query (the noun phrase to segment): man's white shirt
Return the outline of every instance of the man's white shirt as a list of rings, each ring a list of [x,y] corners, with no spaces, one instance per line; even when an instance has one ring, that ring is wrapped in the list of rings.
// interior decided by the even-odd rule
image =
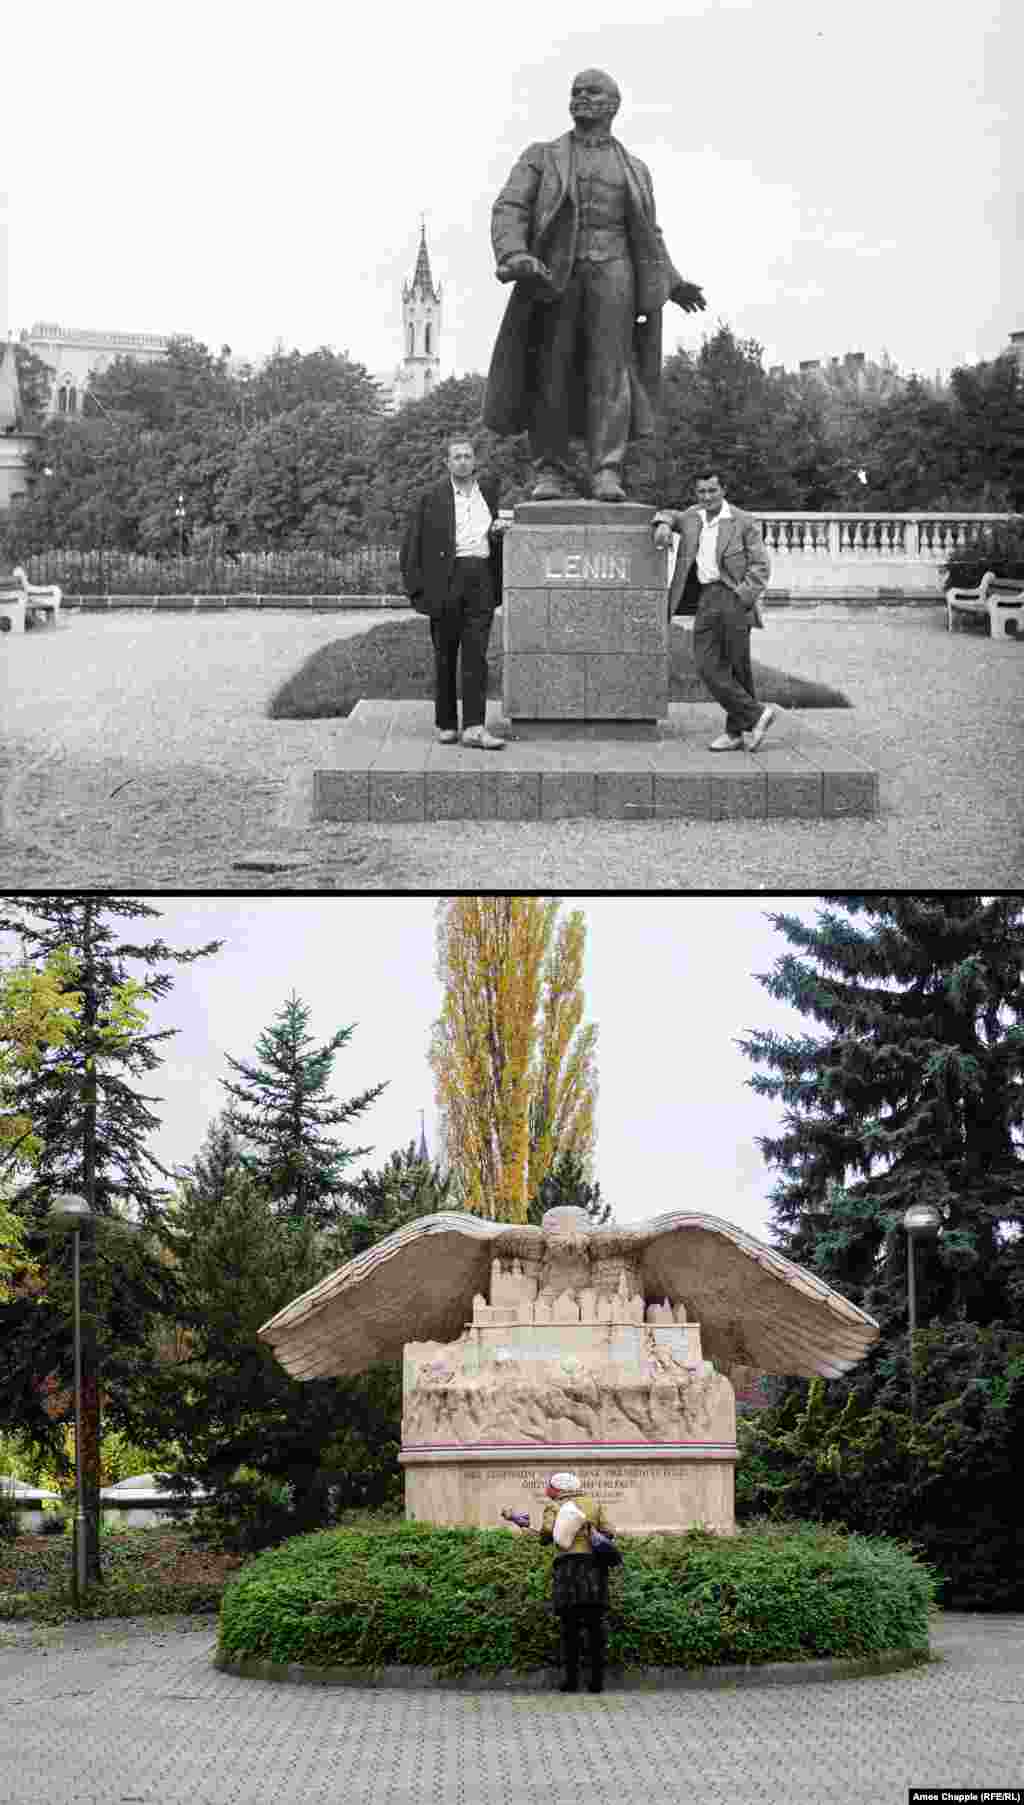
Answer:
[[[490,552],[489,531],[492,520],[491,512],[475,480],[468,494],[463,494],[453,480],[452,484],[454,496],[456,531],[455,557],[488,557]]]
[[[699,509],[702,525],[697,551],[696,563],[698,580],[702,585],[720,580],[717,553],[718,528],[721,521],[732,517],[728,502],[723,500],[721,508],[715,517],[709,520],[705,509]]]

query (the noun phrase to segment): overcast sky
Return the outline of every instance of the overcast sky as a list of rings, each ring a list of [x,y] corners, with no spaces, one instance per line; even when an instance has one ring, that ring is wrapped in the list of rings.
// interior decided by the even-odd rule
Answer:
[[[770,997],[752,974],[767,973],[789,945],[765,917],[779,909],[814,920],[815,899],[588,898],[566,898],[562,912],[581,907],[586,919],[585,1020],[596,1023],[599,1096],[594,1171],[618,1221],[626,1223],[678,1208],[718,1215],[768,1240],[767,1196],[772,1180],[754,1139],[777,1128],[780,1112],[746,1087],[754,1068],[735,1046],[736,1037],[756,1027],[805,1032],[804,1018]],[[376,1167],[417,1134],[422,1108],[431,1152],[438,1149],[432,1077],[427,1061],[431,1025],[443,999],[435,971],[435,904],[433,898],[158,898],[150,899],[161,917],[128,933],[161,938],[177,949],[224,939],[221,953],[176,969],[173,991],[151,1010],[151,1025],[179,1030],[162,1048],[165,1062],[145,1085],[164,1124],[150,1146],[167,1167],[190,1163],[225,1099],[226,1054],[252,1062],[257,1039],[293,989],[311,1007],[311,1034],[320,1045],[340,1027],[355,1025],[351,1040],[335,1061],[333,1094],[341,1100],[387,1080],[383,1095],[341,1139],[374,1149],[358,1166]]]
[[[861,350],[926,374],[999,352],[1024,321],[1019,193],[1023,9],[1006,0],[948,6],[925,0],[678,0],[667,19],[662,0],[519,0],[500,14],[422,4],[354,5],[295,0],[285,8],[190,0],[159,10],[115,0],[52,0],[43,10],[20,6],[4,19],[0,179],[9,189],[9,282],[0,285],[0,334],[43,320],[120,330],[182,332],[259,360],[277,340],[304,351],[329,343],[379,373],[400,357],[399,284],[413,272],[422,209],[435,273],[444,283],[443,374],[485,369],[506,293],[493,279],[489,206],[523,147],[567,130],[570,78],[591,63],[608,68],[623,91],[615,132],[650,166],[667,245],[681,273],[704,284],[709,312],[695,317],[667,308],[665,344],[695,349],[720,318],[764,345],[767,365]]]

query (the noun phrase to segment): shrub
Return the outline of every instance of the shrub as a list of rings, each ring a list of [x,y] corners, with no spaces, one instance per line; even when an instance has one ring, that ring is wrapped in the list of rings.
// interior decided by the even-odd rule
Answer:
[[[967,588],[977,587],[986,571],[991,570],[997,577],[1024,578],[1024,525],[984,523],[974,543],[953,554],[943,567],[946,587]]]
[[[20,1532],[18,1507],[14,1495],[0,1483],[0,1544],[13,1541]]]
[[[68,1525],[64,1515],[59,1512],[52,1512],[44,1515],[41,1522],[40,1533],[45,1536],[65,1535]]]
[[[891,1535],[915,1545],[941,1576],[940,1601],[946,1607],[1017,1609],[1024,1607],[1024,1546],[1015,1476],[1024,1460],[1024,1334],[995,1323],[985,1328],[959,1321],[918,1331],[915,1341],[919,1412],[916,1422],[906,1408],[908,1358],[905,1348],[893,1348],[871,1376],[872,1390],[831,1386],[812,1380],[804,1401],[794,1392],[781,1407],[738,1423],[737,1515],[740,1520],[760,1512],[845,1523],[851,1530]]]
[[[221,1655],[342,1666],[424,1665],[443,1672],[525,1670],[558,1663],[558,1624],[549,1606],[551,1550],[505,1530],[445,1529],[406,1522],[390,1529],[340,1528],[294,1539],[252,1561],[223,1593],[219,1643]],[[810,1524],[756,1524],[731,1538],[697,1530],[678,1536],[620,1537],[627,1564],[611,1583],[608,1655],[610,1664],[630,1668],[756,1663],[911,1650],[926,1654],[934,1580],[927,1568],[901,1545]]]

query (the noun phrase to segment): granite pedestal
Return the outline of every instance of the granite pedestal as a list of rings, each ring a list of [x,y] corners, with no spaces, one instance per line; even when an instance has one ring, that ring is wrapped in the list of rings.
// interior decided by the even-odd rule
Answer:
[[[652,508],[635,504],[566,501],[519,504],[504,540],[503,620],[503,713],[518,739],[559,737],[655,737],[668,703],[667,553],[655,549],[651,532]]]

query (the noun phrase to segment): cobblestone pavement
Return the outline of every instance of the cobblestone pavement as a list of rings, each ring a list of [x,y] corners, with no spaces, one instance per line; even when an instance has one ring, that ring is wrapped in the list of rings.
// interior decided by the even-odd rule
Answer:
[[[932,1664],[886,1677],[729,1690],[579,1695],[332,1689],[237,1679],[212,1668],[213,1626],[94,1624],[44,1631],[0,1623],[0,1801],[5,1805],[410,1805],[487,1802],[528,1805],[571,1797],[618,1805],[654,1799],[715,1805],[905,1805],[908,1786],[1005,1788],[1024,1783],[1024,1616],[947,1613],[934,1625]]]

